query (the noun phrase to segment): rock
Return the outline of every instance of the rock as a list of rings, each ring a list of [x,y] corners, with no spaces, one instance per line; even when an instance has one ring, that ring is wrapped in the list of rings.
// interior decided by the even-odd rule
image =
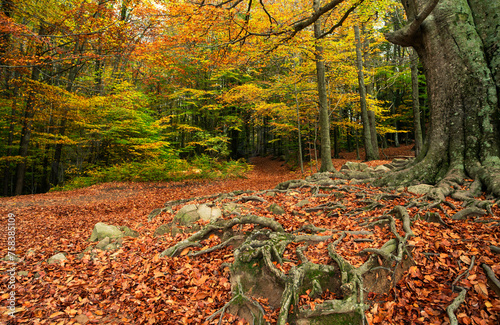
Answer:
[[[211,207],[206,204],[197,205],[193,204],[189,204],[181,208],[174,218],[173,223],[183,226],[191,226],[195,222],[201,219],[205,221],[212,221],[222,216],[222,213],[220,209],[215,207]]]
[[[408,187],[407,190],[408,192],[419,195],[428,194],[434,187],[434,186],[426,184],[419,184],[421,185],[416,185]]]
[[[272,212],[274,214],[278,215],[282,215],[286,213],[285,211],[282,207],[275,203],[273,203],[268,207],[268,211]]]
[[[110,237],[106,237],[98,243],[95,247],[95,249],[106,250],[114,250],[122,246],[122,244],[123,238],[113,239],[108,238]]]
[[[200,217],[197,211],[198,210],[198,206],[194,204],[190,204],[181,208],[175,216],[173,220],[175,224],[184,225],[189,225],[199,220],[201,218]]]
[[[133,230],[126,226],[120,226],[119,228],[121,232],[122,232],[124,236],[134,237],[135,238],[139,237],[139,232]]]
[[[21,261],[21,260],[16,254],[9,252],[5,257],[0,260],[12,263],[17,263]]]
[[[97,249],[104,250],[106,246],[108,246],[111,242],[110,238],[108,237],[106,237],[100,241],[95,247]]]
[[[121,245],[121,243],[117,242],[113,242],[111,243],[105,247],[104,246],[104,250],[113,250],[118,249]]]
[[[347,171],[345,170],[356,171],[367,171],[369,167],[366,164],[362,163],[351,162],[347,162],[341,167],[341,171]]]
[[[374,176],[367,171],[358,171],[344,170],[345,174],[352,180],[352,179],[356,179],[360,180],[364,179],[368,179],[373,177]]]
[[[171,232],[172,226],[171,224],[164,224],[162,225],[161,225],[155,230],[154,235],[155,237],[165,235],[163,234],[169,233]]]
[[[106,237],[109,237],[110,239],[119,238],[123,237],[124,235],[119,229],[118,227],[112,225],[108,225],[104,223],[100,222],[95,225],[89,241],[100,241]]]
[[[391,169],[383,165],[380,165],[376,167],[375,170],[377,172],[387,172],[391,170]]]
[[[53,264],[60,263],[62,261],[67,260],[67,259],[63,253],[59,253],[49,258],[47,262],[49,264]]]
[[[300,201],[295,205],[298,207],[302,207],[310,203],[309,200],[305,199]]]
[[[203,205],[198,206],[197,212],[201,220],[210,221],[211,219],[212,213],[212,209],[208,206],[205,204],[201,204]]]
[[[221,210],[215,207],[215,208],[210,207],[205,204],[203,204],[198,207],[197,212],[200,218],[201,219],[205,221],[212,221],[222,216],[222,214]]]

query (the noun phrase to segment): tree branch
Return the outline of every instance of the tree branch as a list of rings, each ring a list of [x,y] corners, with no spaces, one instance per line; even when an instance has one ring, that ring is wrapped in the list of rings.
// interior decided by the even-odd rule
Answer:
[[[438,4],[439,0],[431,0],[427,5],[420,14],[416,15],[416,16],[409,24],[402,28],[394,32],[385,34],[385,38],[390,42],[401,46],[406,47],[414,45],[415,41],[415,36],[420,31],[420,27],[423,22],[430,14]]]
[[[364,2],[364,0],[361,0],[348,9],[339,21],[327,31],[323,33],[318,37],[317,36],[318,39],[323,38],[328,35],[334,32],[337,28],[341,27],[352,11],[354,11],[360,4]]]

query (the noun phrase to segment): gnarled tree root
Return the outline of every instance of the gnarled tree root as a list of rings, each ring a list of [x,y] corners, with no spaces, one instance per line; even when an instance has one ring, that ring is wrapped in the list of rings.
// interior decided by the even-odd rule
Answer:
[[[494,290],[498,297],[500,297],[500,282],[498,278],[496,277],[494,272],[493,271],[487,264],[483,263],[481,266],[485,272],[486,275],[488,279],[488,283],[493,290]]]
[[[254,324],[264,324],[264,309],[252,297],[267,298],[270,306],[275,308],[279,307],[278,324],[283,325],[290,323],[295,324],[310,321],[321,321],[329,323],[348,322],[354,324],[362,324],[364,319],[365,303],[364,293],[367,288],[364,280],[374,272],[383,271],[392,276],[407,254],[406,243],[409,237],[413,235],[409,215],[403,207],[395,207],[391,213],[395,216],[384,215],[376,223],[388,225],[395,237],[378,249],[366,249],[361,253],[370,255],[364,264],[357,268],[353,266],[335,251],[336,246],[350,233],[361,235],[369,235],[370,231],[332,231],[336,235],[340,234],[339,238],[327,246],[332,264],[319,264],[309,261],[304,252],[309,245],[332,240],[333,235],[320,235],[326,230],[315,226],[305,227],[296,233],[286,233],[280,223],[272,219],[251,215],[235,217],[227,220],[218,219],[191,236],[164,251],[160,256],[179,256],[186,248],[200,246],[201,241],[214,234],[227,239],[220,244],[208,249],[190,252],[191,257],[211,252],[229,245],[235,246],[234,261],[230,266],[233,297],[225,306],[209,318],[222,317],[226,311],[240,316]],[[300,306],[299,297],[307,293],[312,299],[320,296],[327,290],[335,294],[338,299],[327,300],[311,309],[308,305]],[[284,253],[290,244],[294,244],[299,262],[286,272],[282,268]],[[242,224],[253,224],[259,227],[246,234],[236,234],[231,227]],[[396,227],[395,217],[401,220],[405,234],[401,236]],[[371,277],[383,279],[388,277],[376,275]],[[383,266],[379,264],[380,257],[384,262]]]

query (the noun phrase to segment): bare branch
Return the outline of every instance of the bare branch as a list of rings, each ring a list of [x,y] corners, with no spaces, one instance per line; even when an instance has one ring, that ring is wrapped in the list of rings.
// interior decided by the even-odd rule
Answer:
[[[319,39],[324,37],[334,32],[335,30],[336,29],[342,26],[342,25],[348,17],[358,6],[364,2],[364,0],[361,0],[346,11],[342,18],[333,26],[327,31],[322,34],[318,37],[317,38]]]

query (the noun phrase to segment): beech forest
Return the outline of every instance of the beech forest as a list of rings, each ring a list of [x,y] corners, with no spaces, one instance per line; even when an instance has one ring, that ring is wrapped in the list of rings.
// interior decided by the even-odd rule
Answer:
[[[0,324],[88,325],[92,324],[313,325],[499,325],[500,313],[500,1],[471,0],[0,0],[0,301]]]

